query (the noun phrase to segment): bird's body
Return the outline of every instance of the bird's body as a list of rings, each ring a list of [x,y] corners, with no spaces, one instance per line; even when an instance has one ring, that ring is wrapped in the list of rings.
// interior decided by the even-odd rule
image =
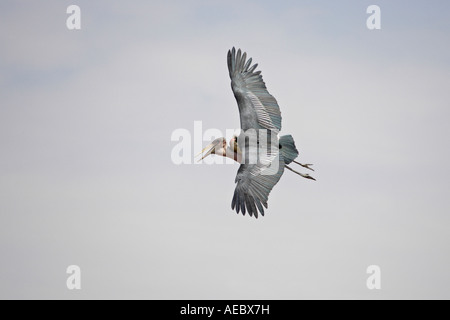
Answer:
[[[210,154],[214,154],[230,158],[241,164],[235,180],[237,184],[232,201],[232,209],[236,209],[237,213],[241,212],[245,215],[246,211],[252,216],[258,217],[258,212],[264,215],[264,207],[267,208],[268,196],[274,185],[278,182],[286,168],[306,178],[314,180],[310,175],[297,172],[287,165],[293,162],[311,170],[308,164],[303,165],[295,161],[298,154],[293,138],[289,135],[278,137],[281,129],[281,113],[277,101],[267,90],[260,71],[255,71],[257,64],[252,65],[252,59],[246,59],[246,53],[242,54],[240,48],[237,52],[234,48],[229,50],[227,58],[232,90],[237,101],[240,115],[241,132],[239,136],[234,136],[228,146],[224,138],[218,138],[202,151],[209,150],[203,155],[202,159]]]

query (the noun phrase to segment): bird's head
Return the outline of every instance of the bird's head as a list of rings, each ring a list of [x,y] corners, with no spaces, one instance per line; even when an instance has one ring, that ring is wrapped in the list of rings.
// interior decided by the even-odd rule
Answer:
[[[226,146],[227,144],[225,138],[221,137],[220,137],[211,142],[208,146],[203,149],[197,156],[202,155],[202,157],[197,161],[200,161],[207,157],[208,155],[213,154],[224,155],[225,153]]]

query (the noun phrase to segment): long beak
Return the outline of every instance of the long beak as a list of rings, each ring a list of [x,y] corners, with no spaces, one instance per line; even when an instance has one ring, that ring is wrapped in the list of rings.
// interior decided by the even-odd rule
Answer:
[[[199,162],[212,153],[215,149],[216,145],[215,145],[212,143],[206,147],[198,154],[194,157],[197,157],[201,155],[207,150],[209,150],[196,162]]]

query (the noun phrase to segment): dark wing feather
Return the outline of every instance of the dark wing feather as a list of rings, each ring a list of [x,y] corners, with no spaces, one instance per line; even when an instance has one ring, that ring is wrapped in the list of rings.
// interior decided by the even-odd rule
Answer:
[[[247,211],[251,217],[252,216],[258,217],[258,212],[264,215],[264,211],[263,207],[268,208],[268,197],[272,189],[279,181],[284,171],[284,160],[280,152],[276,152],[276,154],[267,154],[266,161],[259,161],[255,164],[241,164],[237,174],[235,182],[237,183],[232,202],[232,210],[236,209],[237,213],[241,212],[245,215]]]
[[[237,52],[234,48],[228,51],[228,55],[227,60],[232,89],[238,104],[240,115],[241,128],[244,130],[250,129],[267,129],[277,131],[281,131],[281,116],[280,109],[276,100],[267,90],[260,71],[255,71],[257,64],[251,65],[252,59],[246,60],[246,53],[242,54],[240,48]]]

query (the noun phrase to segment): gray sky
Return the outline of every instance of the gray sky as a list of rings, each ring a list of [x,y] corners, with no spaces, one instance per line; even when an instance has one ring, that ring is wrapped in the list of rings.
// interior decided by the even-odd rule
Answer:
[[[0,226],[0,298],[139,298],[162,299],[450,298],[450,197],[449,141],[450,95],[448,88],[450,72],[450,4],[446,1],[276,1],[127,1],[2,1],[0,5]],[[194,121],[203,121],[203,128],[227,129],[239,127],[238,109],[230,88],[225,53],[233,46],[240,47],[258,62],[269,90],[278,99],[283,117],[283,132],[292,134],[301,153],[299,160],[314,164],[317,182],[307,181],[287,171],[271,194],[266,216],[257,220],[234,214],[230,207],[238,165],[173,165],[171,133],[178,128],[193,129]],[[66,267],[73,264],[82,267],[82,290],[70,292],[66,287]],[[82,30],[70,32],[66,27],[66,7],[72,3],[81,6]],[[366,288],[366,267],[379,264],[382,272],[382,289],[374,292]],[[366,27],[366,8],[373,3],[381,7],[381,30],[369,31]]]

